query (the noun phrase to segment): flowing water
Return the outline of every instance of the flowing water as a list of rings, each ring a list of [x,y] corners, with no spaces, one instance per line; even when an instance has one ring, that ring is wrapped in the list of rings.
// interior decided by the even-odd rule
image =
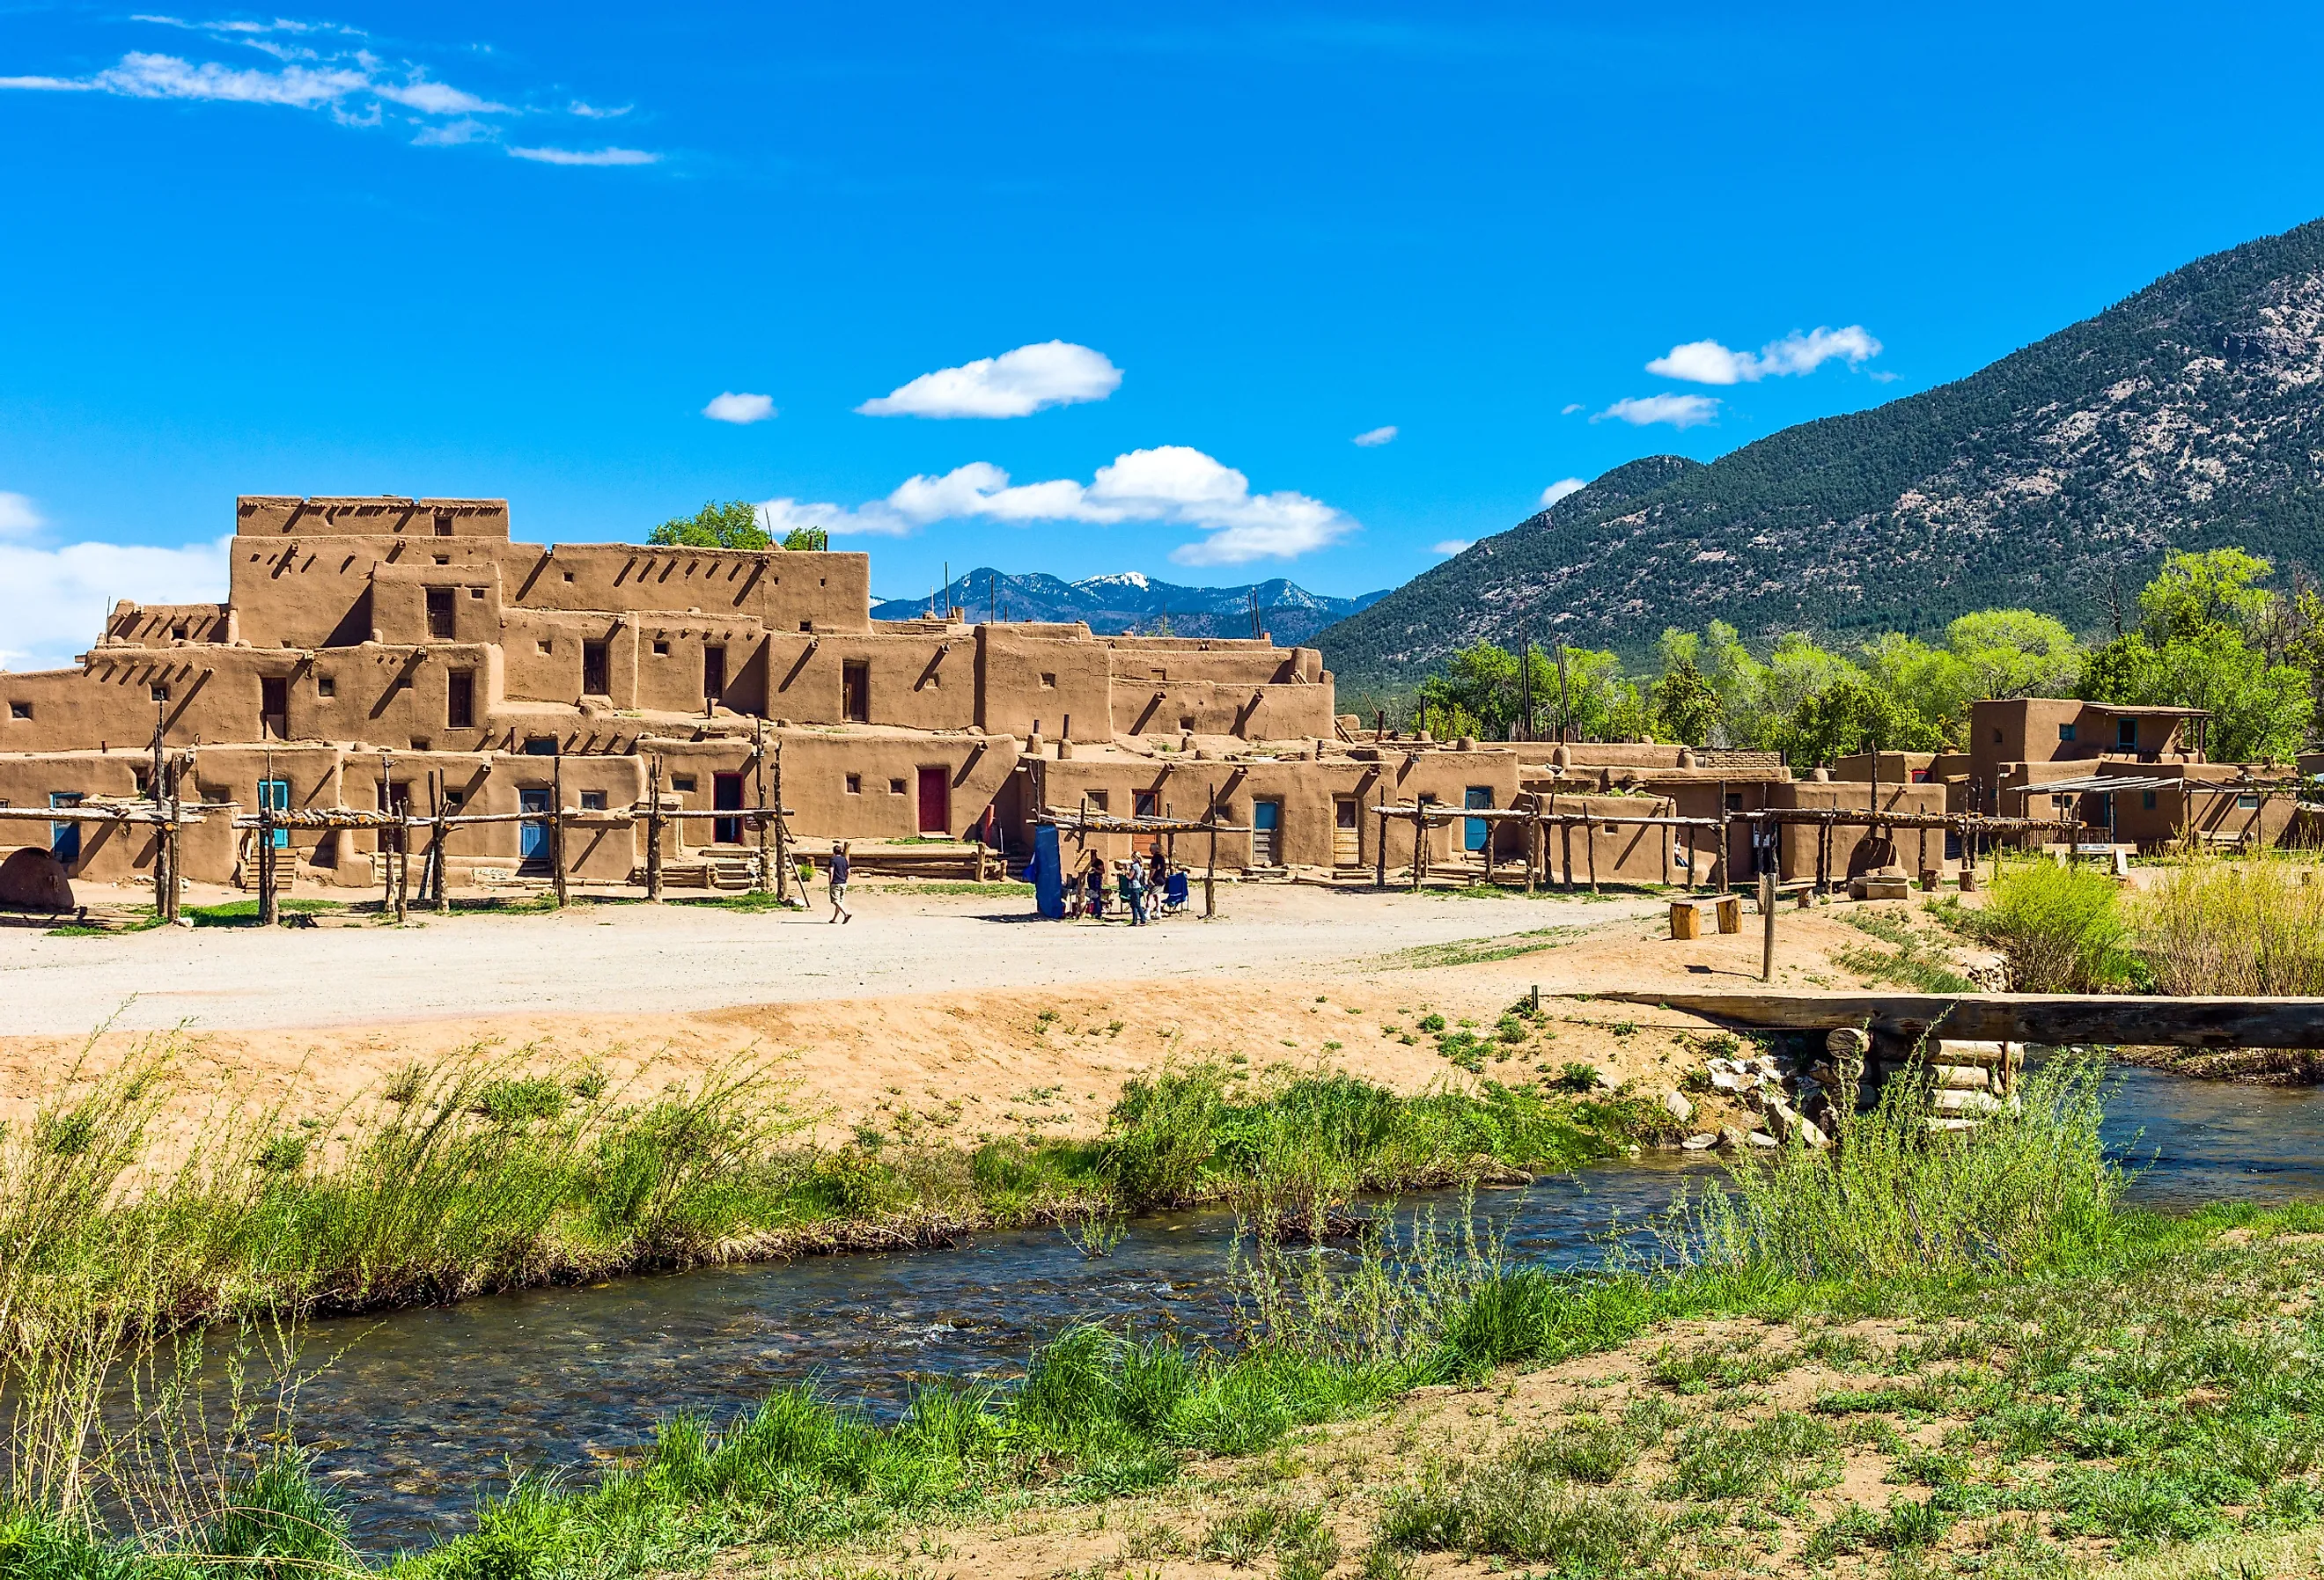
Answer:
[[[298,1436],[318,1447],[318,1472],[342,1490],[362,1544],[375,1552],[415,1545],[464,1527],[478,1497],[504,1486],[513,1470],[559,1468],[580,1473],[647,1443],[655,1420],[684,1409],[729,1418],[779,1385],[816,1378],[829,1395],[892,1416],[924,1379],[1010,1381],[1038,1341],[1074,1320],[1098,1320],[1222,1337],[1231,1326],[1233,1218],[1222,1212],[1139,1218],[1107,1259],[1086,1260],[1056,1231],[991,1233],[957,1249],[818,1258],[516,1293],[432,1308],[315,1324],[300,1360],[312,1372],[297,1395]],[[2218,1198],[2324,1196],[2324,1093],[2196,1083],[2126,1068],[2109,1114],[2109,1141],[2139,1172],[2135,1196],[2179,1207]],[[1716,1169],[1703,1160],[1659,1155],[1476,1197],[1476,1215],[1501,1226],[1511,1260],[1572,1265],[1593,1260],[1607,1232],[1659,1211],[1680,1183]],[[1438,1196],[1411,1205],[1457,1215],[1458,1198]]]

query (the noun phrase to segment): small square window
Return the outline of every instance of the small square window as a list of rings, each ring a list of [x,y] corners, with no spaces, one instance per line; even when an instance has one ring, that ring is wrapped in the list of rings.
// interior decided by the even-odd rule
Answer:
[[[425,753],[431,750],[431,740],[427,737],[412,737],[410,743],[410,750],[419,753]]]
[[[547,639],[541,639],[537,642],[538,651],[542,654],[550,654],[553,650],[553,644],[551,641]]]
[[[604,811],[606,807],[605,792],[602,790],[582,790],[579,794],[578,808],[584,811]]]
[[[1195,719],[1191,716],[1181,716],[1178,722],[1179,730],[1183,733],[1189,734],[1193,733],[1195,727]]]
[[[523,754],[537,755],[558,755],[558,739],[553,736],[530,736],[525,739],[522,749]]]
[[[1158,796],[1157,792],[1148,790],[1135,791],[1134,810],[1135,815],[1141,818],[1159,816]]]
[[[9,706],[12,718],[21,720],[31,720],[33,716],[32,705],[29,702],[22,701],[12,701]]]
[[[336,694],[336,679],[330,676],[318,676],[316,681],[317,694],[322,698],[333,698]]]
[[[189,639],[189,628],[187,623],[180,622],[172,626],[172,635],[175,640],[182,641]]]
[[[481,587],[469,588],[469,595],[473,600],[482,600],[484,596],[484,589]]]
[[[801,633],[812,633],[813,624],[812,620],[804,620],[799,623],[798,629]]]
[[[906,781],[899,778],[891,778],[889,781],[890,794],[901,796],[906,793]]]
[[[668,656],[669,650],[669,643],[666,641],[654,641],[652,644],[651,650],[654,656]]]
[[[169,698],[169,687],[164,684],[155,684],[149,687],[150,699],[159,702],[166,702]]]
[[[2134,717],[2117,720],[2117,744],[2123,747],[2135,749],[2138,738],[2137,723]]]
[[[845,792],[849,794],[861,794],[861,775],[852,773],[845,775],[844,781]]]
[[[2076,738],[2076,725],[2070,723],[2058,725],[2058,740],[2061,743],[2073,743]]]
[[[453,535],[453,522],[449,516],[438,516],[435,519],[434,527],[435,535],[440,537],[449,537]]]
[[[1056,682],[1056,678],[1054,672],[1042,672],[1039,677],[1039,685],[1041,688],[1055,688]]]
[[[2236,808],[2240,810],[2255,810],[2260,807],[2261,798],[2257,792],[2242,792],[2237,795],[2236,801]]]
[[[432,557],[434,564],[440,566],[448,566],[450,559],[450,556],[438,554]]]
[[[563,574],[563,580],[567,583],[572,583],[575,578],[574,573],[568,571]]]
[[[673,776],[671,785],[674,791],[684,793],[693,793],[696,789],[696,779],[692,776]]]
[[[1730,811],[1738,811],[1743,809],[1744,798],[1741,792],[1729,792],[1725,798],[1725,808]]]
[[[444,791],[444,803],[447,812],[458,812],[465,805],[465,791],[448,789]]]

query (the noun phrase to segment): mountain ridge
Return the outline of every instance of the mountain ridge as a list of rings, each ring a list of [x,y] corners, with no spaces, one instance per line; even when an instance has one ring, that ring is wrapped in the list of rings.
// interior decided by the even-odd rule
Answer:
[[[1087,623],[1097,634],[1154,633],[1164,622],[1174,634],[1202,637],[1250,637],[1254,594],[1263,629],[1283,645],[1307,645],[1316,632],[1387,595],[1385,589],[1351,599],[1316,594],[1281,577],[1229,587],[1195,587],[1161,582],[1137,571],[1107,573],[1072,583],[1045,572],[1007,573],[979,566],[932,596],[937,607],[960,606],[973,621],[991,618]],[[871,612],[875,620],[920,619],[930,606],[931,596],[875,601]]]
[[[1891,628],[1926,635],[1970,608],[2025,605],[2089,628],[2169,550],[2239,544],[2288,569],[2324,559],[2324,220],[2198,259],[2113,305],[1955,381],[1875,407],[1785,428],[1705,464],[1664,456],[1632,462],[1434,568],[1317,636],[1342,687],[1402,689],[1448,653],[1476,641],[1558,640],[1641,656],[1665,629],[1725,618],[1753,640],[1796,628],[1840,637]]]

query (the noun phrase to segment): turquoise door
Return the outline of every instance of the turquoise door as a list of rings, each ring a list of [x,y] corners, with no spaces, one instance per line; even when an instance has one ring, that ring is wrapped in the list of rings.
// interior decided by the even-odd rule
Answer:
[[[1252,826],[1252,858],[1255,866],[1272,867],[1280,864],[1278,842],[1281,814],[1281,802],[1273,799],[1253,801]]]
[[[1489,835],[1489,822],[1480,818],[1464,819],[1464,848],[1471,853],[1485,849]],[[1494,803],[1492,788],[1473,786],[1465,788],[1464,807],[1474,809],[1491,808]]]
[[[546,862],[549,855],[549,828],[546,820],[521,822],[521,856],[527,863]],[[529,814],[547,814],[550,809],[551,790],[546,787],[520,789],[520,810]]]
[[[81,825],[77,822],[51,823],[51,854],[59,863],[69,868],[79,860],[81,853]],[[82,802],[82,794],[76,792],[54,792],[49,797],[51,808],[76,807]]]
[[[290,786],[287,780],[269,779],[257,781],[257,803],[260,808],[278,812],[288,811]],[[272,845],[277,849],[287,849],[290,844],[288,828],[277,827],[272,833]]]

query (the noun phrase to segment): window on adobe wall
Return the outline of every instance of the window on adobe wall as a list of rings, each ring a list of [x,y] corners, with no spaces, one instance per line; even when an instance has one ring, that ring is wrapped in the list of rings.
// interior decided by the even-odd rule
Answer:
[[[1039,674],[1039,685],[1041,688],[1055,688],[1056,682],[1056,676],[1049,671]]]
[[[2058,741],[2062,744],[2074,742],[2076,738],[2076,725],[2070,723],[2058,725]]]
[[[149,687],[150,699],[159,702],[166,702],[169,698],[169,687],[165,684],[153,684]]]
[[[440,537],[449,537],[453,535],[453,520],[448,516],[440,515],[435,518],[434,526],[435,535]]]
[[[172,626],[172,635],[174,639],[182,641],[188,639],[189,634],[189,627],[186,623],[180,622]]]
[[[2153,789],[2142,791],[2142,810],[2155,810],[2157,804],[2157,793]]]
[[[1148,790],[1135,792],[1134,811],[1136,816],[1144,818],[1159,816],[1158,793]]]
[[[2256,810],[2261,803],[2261,797],[2255,792],[2244,792],[2238,794],[2236,800],[2236,808],[2240,810]]]
[[[604,811],[606,807],[605,792],[602,790],[582,790],[579,796],[578,809],[585,811]]]
[[[522,753],[530,755],[558,755],[558,739],[553,736],[528,736],[523,743]]]
[[[334,677],[327,676],[318,676],[316,680],[317,695],[321,698],[333,698],[336,693],[336,681]]]
[[[1100,812],[1105,812],[1108,808],[1109,791],[1102,790],[1088,791],[1085,799],[1091,808]]]
[[[571,583],[575,580],[574,573],[566,571],[563,575],[563,580],[567,583]]]
[[[447,554],[439,554],[432,557],[433,564],[439,566],[448,566],[450,562],[450,556]]]
[[[1191,716],[1181,716],[1178,722],[1178,727],[1182,733],[1192,733],[1195,727],[1195,719]]]
[[[410,741],[410,749],[417,753],[426,753],[432,749],[430,738],[413,736]]]
[[[538,651],[542,654],[549,654],[552,652],[553,644],[550,640],[543,639],[537,642]]]
[[[1731,812],[1742,810],[1744,799],[1740,792],[1729,792],[1725,798],[1725,808]]]
[[[474,671],[458,669],[448,672],[447,679],[447,725],[452,728],[470,728],[474,723]]]
[[[803,633],[812,633],[813,624],[811,620],[799,622],[798,629]]]
[[[845,792],[852,795],[861,793],[861,775],[853,773],[845,775],[844,781]]]
[[[31,702],[20,701],[11,701],[10,706],[10,715],[13,719],[23,720],[31,720],[33,716],[33,709]]]
[[[891,778],[889,781],[890,794],[901,796],[906,793],[906,781],[899,778]]]
[[[674,791],[684,793],[694,793],[696,789],[696,779],[692,776],[673,776],[671,785]]]
[[[669,650],[669,643],[666,641],[654,641],[651,650],[654,656],[668,656]]]
[[[2117,720],[2117,745],[2123,748],[2134,750],[2137,747],[2137,722],[2134,717]]]

